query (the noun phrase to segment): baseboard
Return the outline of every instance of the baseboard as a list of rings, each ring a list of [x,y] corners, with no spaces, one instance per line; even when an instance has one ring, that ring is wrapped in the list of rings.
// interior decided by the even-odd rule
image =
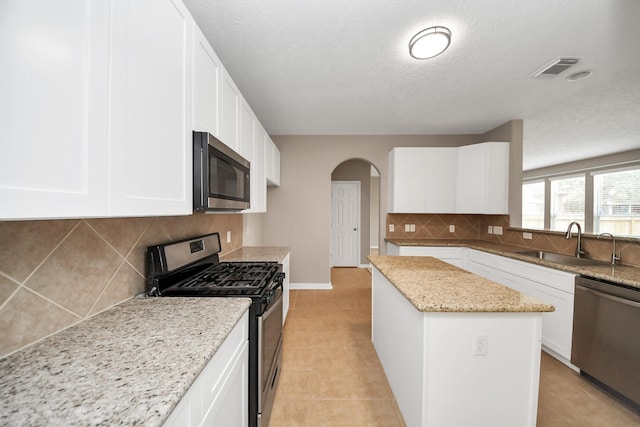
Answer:
[[[571,369],[579,373],[580,369],[558,353],[544,345],[541,345],[543,351],[544,351]]]
[[[370,268],[370,264],[360,264],[356,267],[359,268]]]
[[[310,283],[304,282],[306,283],[290,283],[289,287],[292,290],[328,290],[333,289],[331,282],[323,283]]]

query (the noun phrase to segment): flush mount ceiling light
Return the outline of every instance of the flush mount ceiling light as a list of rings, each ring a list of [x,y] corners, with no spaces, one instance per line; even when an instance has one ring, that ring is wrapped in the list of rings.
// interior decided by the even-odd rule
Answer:
[[[439,55],[447,49],[451,40],[451,33],[448,28],[439,26],[434,26],[421,31],[412,37],[409,43],[409,51],[411,56],[417,59],[428,59]]]

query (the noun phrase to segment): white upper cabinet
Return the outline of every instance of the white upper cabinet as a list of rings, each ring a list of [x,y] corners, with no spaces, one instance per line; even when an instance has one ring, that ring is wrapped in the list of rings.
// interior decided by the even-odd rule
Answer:
[[[111,101],[110,156],[111,181],[109,215],[114,216],[139,215],[173,215],[192,213],[192,88],[193,20],[183,3],[178,0],[137,0],[129,2],[115,2],[113,10],[113,32]]]
[[[255,161],[251,162],[251,208],[243,212],[257,213],[258,212],[266,212],[267,208],[266,197],[266,189],[267,185],[265,173],[265,142],[266,133],[259,121],[255,119],[254,124],[254,153],[253,157]]]
[[[264,145],[263,140],[265,132],[259,122],[255,117],[251,109],[244,99],[241,99],[239,122],[239,154],[251,162],[251,167],[250,171],[251,175],[250,192],[251,196],[250,209],[243,211],[247,213],[266,212],[266,185],[264,169]]]
[[[202,32],[196,24],[194,27],[194,86],[193,96],[194,102],[194,121],[193,130],[198,131],[206,131],[220,139],[220,115],[221,109],[219,105],[220,95],[220,83],[222,72],[222,66],[220,61]]]
[[[456,192],[456,213],[508,214],[509,168],[509,143],[503,142],[487,142],[458,148]]]
[[[0,28],[5,58],[0,84],[8,106],[1,116],[3,144],[0,149],[0,218],[8,219],[159,215],[187,214],[192,212],[191,180],[191,161],[193,20],[180,0],[139,0],[131,2],[85,1],[54,3],[46,1],[10,1],[10,14]]]
[[[223,69],[222,82],[222,97],[221,101],[222,109],[221,132],[221,140],[223,143],[237,152],[239,151],[239,124],[240,104],[241,96],[239,91],[229,74]]]
[[[267,182],[267,185],[272,186],[280,186],[280,154],[279,150],[268,134],[265,133],[265,170]]]
[[[241,98],[239,120],[239,142],[237,152],[243,157],[251,162],[251,167],[253,170],[254,162],[254,125],[255,117],[251,109],[244,99]]]
[[[411,147],[409,148],[393,148],[389,155],[389,166],[390,186],[389,213],[455,213],[456,148],[438,147]]]
[[[508,171],[509,155],[509,144],[501,142],[489,142],[454,148],[438,147],[404,147],[392,149],[389,155],[390,195],[389,202],[389,213],[455,213],[478,214],[507,214],[509,181]]]
[[[11,219],[75,217],[104,215],[107,211],[108,170],[107,165],[109,50],[109,1],[52,2],[47,0],[32,1],[6,0],[1,7],[3,16],[0,32],[2,63],[0,70],[0,90],[3,108],[0,120],[0,219]]]
[[[192,214],[192,131],[208,131],[251,162],[257,212],[266,210],[266,173],[274,183],[279,182],[279,154],[274,144],[265,149],[266,133],[181,0],[94,0],[66,2],[5,0],[2,7],[3,21],[0,30],[3,65],[0,69],[0,91],[4,108],[0,118],[0,219],[27,219],[182,215]],[[275,159],[265,164],[265,152]]]

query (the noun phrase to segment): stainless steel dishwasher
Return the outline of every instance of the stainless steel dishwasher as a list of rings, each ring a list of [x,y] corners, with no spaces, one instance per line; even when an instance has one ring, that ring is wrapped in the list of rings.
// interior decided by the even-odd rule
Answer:
[[[571,358],[571,362],[581,370],[581,374],[613,390],[635,407],[640,409],[640,335],[640,289],[625,286],[593,278],[578,276],[575,283],[574,317]]]

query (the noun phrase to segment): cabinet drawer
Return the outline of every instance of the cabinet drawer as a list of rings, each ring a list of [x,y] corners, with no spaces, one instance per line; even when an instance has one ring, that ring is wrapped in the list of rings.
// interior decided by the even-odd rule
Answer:
[[[476,263],[485,265],[493,268],[497,268],[497,262],[498,256],[488,253],[480,251],[474,250],[469,250],[468,256],[468,260]]]
[[[399,254],[403,256],[429,256],[441,259],[458,259],[462,258],[462,248],[458,247],[430,247],[408,246],[404,246],[399,248]]]
[[[536,265],[525,262],[503,257],[498,257],[498,269],[544,284],[565,292],[574,293],[574,289],[575,275],[550,268]]]

